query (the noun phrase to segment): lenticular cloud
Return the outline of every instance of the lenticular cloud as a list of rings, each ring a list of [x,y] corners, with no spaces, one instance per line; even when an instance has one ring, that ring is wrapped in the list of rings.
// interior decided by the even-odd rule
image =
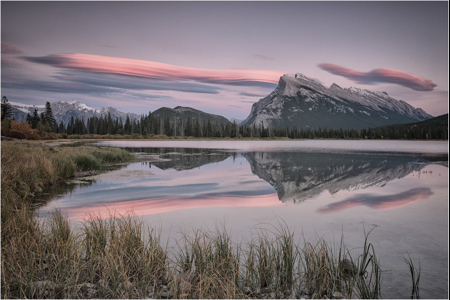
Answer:
[[[97,73],[123,75],[162,80],[190,80],[205,83],[238,85],[275,84],[278,80],[281,72],[270,70],[253,70],[231,69],[222,70],[214,69],[208,69],[190,68],[149,61],[122,58],[83,54],[54,54],[41,57],[25,57],[26,60],[38,63],[49,65],[60,68],[75,70],[93,73]]]
[[[346,78],[362,84],[385,83],[391,83],[400,85],[418,91],[432,91],[437,85],[430,80],[414,74],[398,70],[384,68],[376,69],[366,73],[353,70],[337,65],[325,63],[317,65],[323,70],[327,71],[332,74],[344,77]]]

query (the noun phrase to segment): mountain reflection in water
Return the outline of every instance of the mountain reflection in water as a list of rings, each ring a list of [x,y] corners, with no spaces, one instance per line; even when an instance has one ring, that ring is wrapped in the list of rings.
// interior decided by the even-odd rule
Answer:
[[[256,152],[242,154],[249,162],[253,173],[273,186],[277,193],[280,200],[284,202],[291,201],[298,203],[311,198],[327,189],[332,195],[341,190],[359,190],[375,186],[384,186],[387,182],[404,177],[414,171],[419,171],[431,162],[424,158],[420,157],[385,154],[365,154],[315,153],[293,152]]]
[[[46,204],[52,194],[58,193],[54,204],[64,210],[73,218],[80,219],[86,211],[105,211],[112,209],[119,211],[133,210],[139,214],[155,214],[197,208],[222,207],[276,207],[291,202],[299,204],[326,191],[333,195],[342,190],[353,192],[375,187],[382,187],[392,180],[402,178],[431,164],[436,157],[428,158],[423,156],[379,153],[329,153],[293,151],[241,152],[223,150],[171,148],[130,148],[132,152],[139,153],[141,162],[131,164],[103,174],[83,178],[79,188],[74,189],[74,184],[62,183],[52,193],[42,196],[41,203]],[[378,209],[390,209],[406,205],[429,198],[434,193],[427,187],[418,187],[403,192],[398,189],[390,196],[382,195],[373,189],[364,194],[356,193],[350,198],[317,209],[318,213],[329,213],[361,205]],[[446,161],[441,158],[436,160]]]

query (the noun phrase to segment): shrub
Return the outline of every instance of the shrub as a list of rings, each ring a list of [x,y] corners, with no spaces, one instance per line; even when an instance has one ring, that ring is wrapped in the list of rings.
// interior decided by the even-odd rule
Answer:
[[[7,137],[19,139],[26,139],[25,133],[24,135],[22,132],[15,131],[11,131],[5,135]]]

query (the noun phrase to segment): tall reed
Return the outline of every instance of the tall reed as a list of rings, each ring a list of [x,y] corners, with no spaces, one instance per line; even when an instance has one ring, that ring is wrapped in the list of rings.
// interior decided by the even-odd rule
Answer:
[[[418,270],[415,266],[408,252],[408,259],[404,257],[403,257],[405,262],[408,266],[409,267],[412,284],[411,297],[411,299],[420,299],[419,286],[421,271],[420,260]]]

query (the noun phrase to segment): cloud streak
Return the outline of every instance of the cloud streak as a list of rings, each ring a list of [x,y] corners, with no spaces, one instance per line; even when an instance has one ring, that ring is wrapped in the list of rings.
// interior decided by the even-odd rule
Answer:
[[[25,60],[64,69],[81,71],[100,74],[112,74],[130,76],[159,80],[178,81],[194,81],[204,83],[244,86],[272,86],[276,85],[280,76],[284,72],[269,70],[217,69],[210,69],[190,68],[149,61],[96,55],[82,54],[54,54],[40,57],[24,57]]]
[[[159,90],[176,91],[194,93],[219,94],[220,88],[210,85],[192,82],[163,81],[161,80],[150,79],[134,76],[123,76],[112,74],[87,74],[83,72],[72,72],[66,71],[52,77],[56,79],[68,82],[72,82],[95,86],[117,88],[132,90]]]
[[[428,188],[415,188],[407,191],[392,195],[384,196],[379,196],[371,194],[364,194],[352,197],[341,202],[333,203],[318,210],[319,213],[331,213],[363,205],[376,209],[385,210],[393,209],[405,206],[428,199],[434,193]]]
[[[11,55],[19,55],[23,53],[20,49],[14,46],[9,45],[2,43],[1,44],[1,52],[2,54]]]
[[[323,70],[335,75],[341,76],[361,84],[387,83],[391,83],[400,85],[417,91],[432,91],[437,85],[429,79],[410,73],[405,72],[400,70],[384,68],[376,69],[366,73],[357,71],[333,64],[327,63],[317,65]]]
[[[274,61],[275,59],[271,57],[269,57],[265,55],[259,54],[254,54],[253,56],[260,59],[265,60]]]
[[[238,94],[243,96],[250,97],[258,97],[262,98],[266,96],[266,95],[252,93],[250,92],[242,92]]]

